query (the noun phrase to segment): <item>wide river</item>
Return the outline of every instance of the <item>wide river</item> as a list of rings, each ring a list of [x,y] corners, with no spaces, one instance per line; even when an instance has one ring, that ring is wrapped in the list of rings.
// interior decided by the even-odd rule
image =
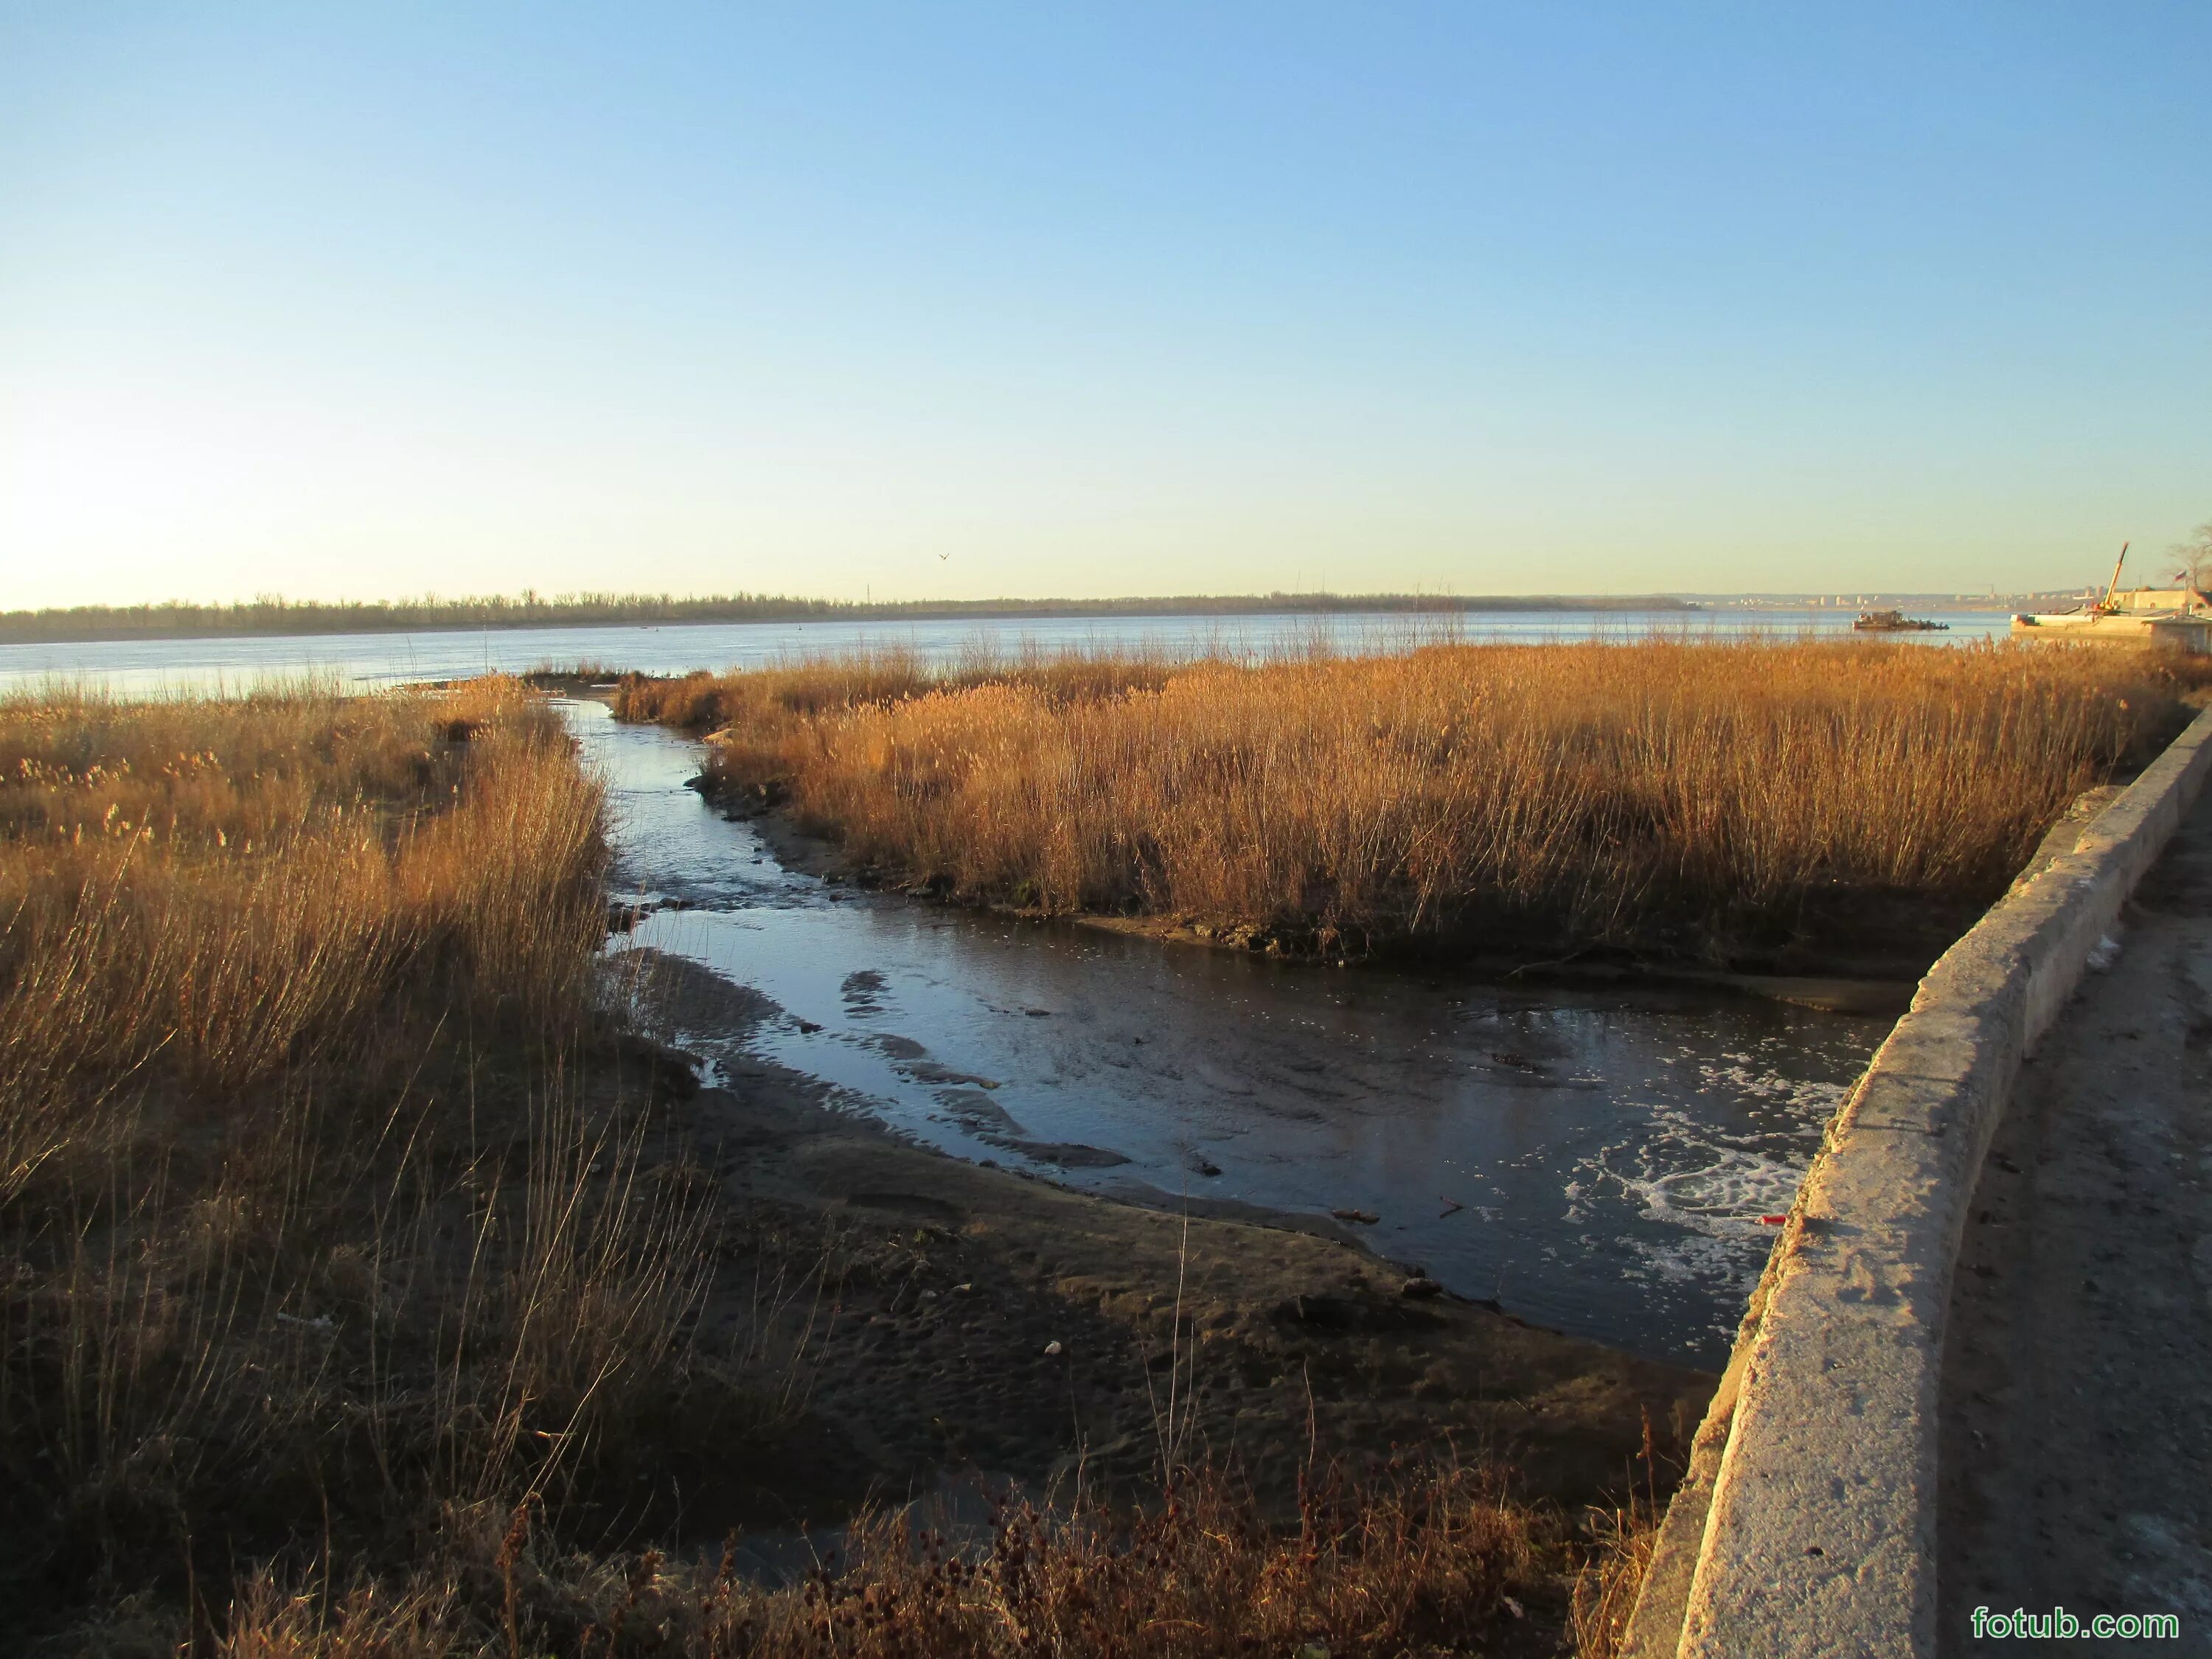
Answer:
[[[366,687],[483,672],[591,664],[659,673],[763,665],[795,657],[864,647],[899,647],[937,661],[981,650],[1146,650],[1174,654],[1207,649],[1261,655],[1323,640],[1340,651],[1396,650],[1437,639],[1494,641],[1737,636],[1742,635],[1850,636],[1848,610],[1756,611],[1717,608],[1693,611],[1546,611],[1474,613],[1449,618],[1400,615],[1200,617],[640,626],[0,645],[0,689],[56,677],[96,680],[131,693],[249,686],[258,679],[312,673]],[[1936,644],[2004,635],[2010,618],[1996,612],[1934,613],[1948,632],[1888,636]]]
[[[1786,1209],[1828,1118],[1887,1031],[1888,1023],[1701,992],[1571,993],[1484,983],[1461,975],[1301,965],[1057,924],[1029,923],[830,885],[782,867],[749,827],[726,821],[684,784],[700,765],[696,745],[657,729],[619,726],[599,704],[571,703],[565,713],[610,786],[621,879],[634,896],[672,902],[611,948],[647,945],[689,957],[763,994],[781,1012],[744,1031],[684,1033],[708,1058],[736,1042],[826,1083],[836,1101],[929,1145],[1098,1192],[1377,1218],[1348,1224],[1381,1252],[1531,1321],[1652,1356],[1717,1366],[1773,1235],[1759,1218]],[[0,690],[60,676],[133,694],[234,690],[308,671],[360,690],[413,679],[583,662],[659,672],[753,664],[860,645],[897,645],[939,659],[982,647],[1224,649],[1262,653],[1325,638],[1340,649],[1397,649],[1437,635],[1433,619],[1300,617],[812,626],[718,625],[0,647]],[[1540,612],[1468,617],[1452,637],[1526,641],[1739,632],[1749,622],[1789,635],[1849,626],[1836,612],[1631,616]],[[1962,616],[1930,643],[1982,637],[2004,618]]]

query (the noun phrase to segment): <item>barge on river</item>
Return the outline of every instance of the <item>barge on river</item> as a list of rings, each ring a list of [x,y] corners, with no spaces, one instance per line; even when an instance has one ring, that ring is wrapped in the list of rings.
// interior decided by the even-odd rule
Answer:
[[[1948,624],[1931,620],[1909,617],[1899,610],[1876,610],[1860,614],[1851,624],[1855,632],[1892,633],[1948,631]]]

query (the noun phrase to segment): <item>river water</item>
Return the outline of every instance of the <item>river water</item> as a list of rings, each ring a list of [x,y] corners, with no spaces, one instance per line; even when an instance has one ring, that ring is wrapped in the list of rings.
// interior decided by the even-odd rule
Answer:
[[[1206,649],[1259,655],[1322,640],[1340,651],[1395,650],[1442,638],[1479,642],[1663,637],[1734,637],[1742,634],[1850,635],[1850,611],[1831,607],[1803,611],[1715,609],[1695,611],[1547,611],[1472,613],[1448,617],[1397,615],[1192,617],[796,623],[700,624],[0,645],[0,690],[56,676],[101,682],[130,694],[219,688],[243,690],[260,679],[316,673],[361,688],[485,672],[592,663],[654,673],[761,665],[796,656],[868,647],[900,647],[935,661],[979,650],[1145,650],[1179,655]],[[1958,642],[2005,635],[2009,617],[1996,612],[1941,613],[1950,632],[1891,637],[1925,642]]]
[[[1717,1367],[1774,1234],[1759,1218],[1786,1210],[1826,1121],[1887,1031],[1888,1022],[1671,989],[1601,993],[1510,988],[1443,975],[1316,966],[963,910],[838,886],[784,868],[749,826],[726,821],[684,784],[701,764],[697,745],[656,728],[620,726],[597,704],[564,705],[587,754],[610,782],[622,879],[640,899],[668,903],[613,944],[682,954],[767,995],[781,1012],[746,1033],[684,1032],[684,1042],[709,1054],[732,1042],[830,1084],[838,1102],[939,1149],[1101,1192],[1224,1200],[1323,1217],[1342,1209],[1377,1218],[1352,1225],[1379,1250],[1530,1321],[1655,1357]]]

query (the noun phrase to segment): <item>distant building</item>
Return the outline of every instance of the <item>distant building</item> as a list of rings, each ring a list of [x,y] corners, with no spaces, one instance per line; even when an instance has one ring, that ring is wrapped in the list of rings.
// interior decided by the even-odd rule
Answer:
[[[2212,612],[2212,601],[2198,590],[2186,586],[2170,589],[2141,588],[2120,591],[2112,596],[2112,609],[2121,614],[2181,614]]]

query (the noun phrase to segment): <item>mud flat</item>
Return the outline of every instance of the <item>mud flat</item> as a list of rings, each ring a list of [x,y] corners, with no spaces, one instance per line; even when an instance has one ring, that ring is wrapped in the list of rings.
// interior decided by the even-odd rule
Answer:
[[[945,1470],[968,1468],[1034,1483],[1085,1478],[1135,1485],[1159,1465],[1171,1381],[1182,1452],[1238,1462],[1282,1501],[1312,1457],[1377,1462],[1396,1449],[1457,1447],[1510,1462],[1534,1495],[1571,1505],[1596,1502],[1623,1486],[1649,1415],[1665,1458],[1713,1386],[1710,1374],[1630,1356],[1540,1328],[1462,1297],[1296,1217],[1233,1219],[1104,1199],[913,1146],[865,1115],[837,1109],[824,1085],[733,1048],[684,1108],[687,1134],[736,1205],[795,1237],[827,1227],[842,1259],[871,1264],[832,1285],[799,1367],[808,1379],[807,1427],[776,1468],[735,1470],[746,1520],[828,1519],[869,1498],[900,1499],[932,1490]],[[769,1012],[757,998],[679,958],[656,963],[656,995],[667,1018],[741,1035]]]

